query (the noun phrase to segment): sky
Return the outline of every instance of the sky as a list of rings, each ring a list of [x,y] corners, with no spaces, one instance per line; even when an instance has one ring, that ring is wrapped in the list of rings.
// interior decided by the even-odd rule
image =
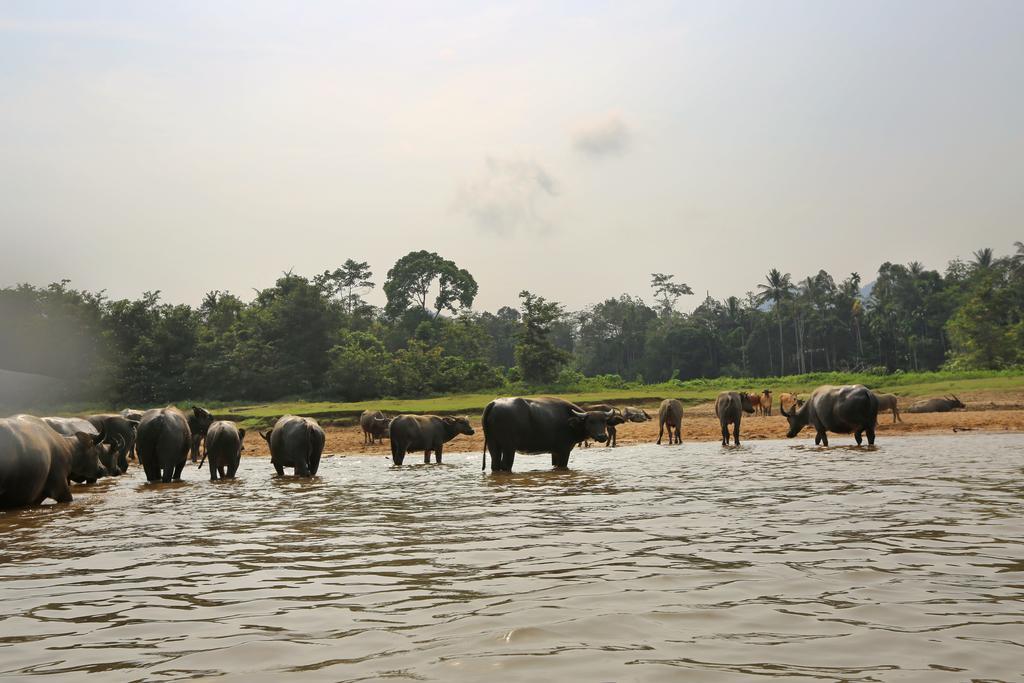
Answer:
[[[934,269],[985,246],[1007,254],[1024,231],[1024,2],[987,1],[626,2],[180,2],[0,0],[0,286],[71,279],[71,285],[121,298],[159,289],[167,301],[195,304],[210,290],[229,290],[247,299],[288,270],[310,276],[352,259],[370,262],[378,286],[369,300],[380,305],[387,268],[408,251],[433,250],[471,272],[479,284],[477,311],[515,304],[524,288],[575,309],[625,293],[650,299],[650,273],[670,273],[696,291],[679,306],[689,310],[705,296],[744,295],[774,267],[801,279],[823,267],[839,278],[855,270],[868,282],[882,262],[920,261]]]

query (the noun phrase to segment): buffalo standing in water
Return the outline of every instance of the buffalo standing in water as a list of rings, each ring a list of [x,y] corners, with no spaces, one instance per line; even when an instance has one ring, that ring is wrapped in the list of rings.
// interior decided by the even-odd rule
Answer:
[[[234,423],[226,421],[217,421],[209,426],[204,442],[204,451],[203,458],[209,460],[210,477],[212,481],[225,478],[234,478],[240,462],[246,430],[237,428]]]
[[[681,443],[681,424],[683,413],[683,405],[678,399],[664,399],[660,405],[659,410],[659,434],[656,443],[661,444],[664,431],[667,427],[669,435],[669,444],[676,444]]]
[[[325,434],[316,421],[312,418],[286,415],[278,419],[273,429],[259,433],[268,443],[271,453],[271,462],[279,476],[283,476],[285,467],[293,468],[296,476],[310,477],[316,475],[325,443]]]
[[[488,404],[484,410],[482,423],[484,432],[484,468],[486,464],[486,454],[491,453],[491,471],[511,471],[516,453],[551,453],[551,465],[558,469],[567,469],[570,453],[575,444],[588,438],[603,443],[607,441],[607,422],[613,415],[603,411],[585,411],[573,403],[555,397],[533,398],[498,398]]]
[[[105,434],[104,442],[112,446],[117,469],[122,473],[126,473],[129,467],[128,454],[134,451],[137,432],[138,420],[133,421],[118,414],[94,414],[85,419],[99,431]]]
[[[41,504],[48,497],[59,503],[72,502],[69,480],[94,481],[101,475],[102,467],[97,457],[103,436],[81,432],[69,437],[59,434],[39,418],[26,415],[21,415],[0,420],[0,508],[10,508]]]
[[[180,480],[182,471],[193,444],[193,435],[189,424],[197,424],[204,434],[210,423],[208,412],[198,407],[193,408],[192,415],[188,418],[173,405],[160,409],[152,409],[145,412],[137,430],[136,446],[139,460],[145,471],[147,480],[151,482],[161,481],[165,483]]]
[[[205,409],[198,407],[193,407],[192,412],[187,416],[191,437],[190,459],[194,464],[199,458],[200,448],[206,436],[209,427],[214,421],[213,416]]]
[[[442,462],[443,445],[460,434],[471,435],[475,433],[467,417],[441,417],[434,415],[419,416],[415,415],[400,415],[392,420],[390,430],[391,449],[394,465],[401,466],[408,451],[424,451],[424,464],[430,463],[430,456],[433,451],[437,464]]]
[[[783,413],[789,422],[788,438],[794,438],[808,423],[816,430],[815,445],[822,444],[828,446],[827,432],[842,433],[853,433],[857,444],[862,445],[862,434],[866,433],[869,446],[874,444],[878,410],[878,400],[875,394],[862,385],[839,386],[822,386],[815,390],[805,404],[798,410]]]
[[[94,437],[98,437],[102,443],[96,447],[98,458],[102,466],[101,476],[118,476],[122,473],[117,464],[117,453],[118,445],[111,446],[107,445],[110,441],[109,435],[104,432],[102,425],[97,427],[87,420],[82,418],[48,417],[42,417],[42,421],[59,434],[68,437],[72,437],[79,433],[84,433]],[[73,479],[78,483],[95,483],[95,478],[87,480]]]
[[[907,408],[905,412],[912,413],[922,413],[949,412],[953,410],[967,408],[956,395],[950,397],[940,398],[935,398],[918,401]]]
[[[733,425],[733,438],[736,446],[740,446],[740,426],[743,412],[752,415],[755,410],[748,394],[740,392],[721,392],[716,399],[715,412],[720,421],[722,436],[722,446],[729,446],[729,424]]]

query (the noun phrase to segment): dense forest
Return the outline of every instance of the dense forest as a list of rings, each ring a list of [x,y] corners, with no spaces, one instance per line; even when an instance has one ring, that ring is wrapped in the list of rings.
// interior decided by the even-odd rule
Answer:
[[[799,280],[773,269],[747,293],[720,301],[707,297],[689,315],[676,310],[682,297],[694,296],[691,287],[666,274],[651,274],[651,301],[623,294],[576,312],[536,293],[523,290],[516,305],[484,313],[472,310],[478,287],[471,273],[437,254],[423,251],[406,254],[388,271],[382,285],[388,303],[381,309],[368,304],[364,297],[376,284],[367,264],[348,260],[339,268],[309,277],[287,272],[248,302],[228,292],[210,291],[197,308],[162,301],[159,292],[148,292],[136,300],[110,300],[103,294],[76,290],[66,280],[43,288],[24,284],[0,290],[0,369],[60,377],[65,399],[128,404],[184,400],[268,400],[290,397],[354,400],[443,394],[452,392],[571,387],[583,377],[599,377],[608,386],[699,377],[758,377],[833,370],[883,373],[904,370],[1009,368],[1024,363],[1024,244],[1016,242],[1014,254],[999,258],[988,248],[977,251],[971,261],[953,260],[942,273],[919,264],[883,263],[868,284],[855,272],[839,280],[823,270]]]

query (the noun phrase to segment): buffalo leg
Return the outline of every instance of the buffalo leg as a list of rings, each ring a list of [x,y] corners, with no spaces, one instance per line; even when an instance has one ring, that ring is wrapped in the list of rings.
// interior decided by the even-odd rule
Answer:
[[[180,481],[182,472],[186,463],[183,461],[174,467],[172,477],[173,481]]]
[[[148,460],[142,463],[146,476],[148,482],[157,482],[161,477],[160,468],[156,465]]]
[[[515,449],[507,449],[503,452],[502,459],[502,470],[504,471],[511,472],[514,464],[515,454]]]
[[[616,426],[608,426],[607,430],[609,438],[610,447],[615,447],[617,441]]]
[[[821,443],[824,447],[828,447],[829,446],[827,434],[826,432],[820,432],[819,434],[821,442]]]
[[[164,483],[171,483],[174,471],[174,467],[167,467],[161,469],[161,481]]]
[[[858,446],[862,445],[863,435],[863,431],[859,430],[855,432],[854,436],[856,443]]]
[[[442,461],[442,455],[443,447],[438,447],[435,451],[435,462],[439,465]]]
[[[502,454],[502,450],[499,445],[492,443],[487,443],[486,446],[490,456],[491,470],[493,472],[501,470],[503,457]]]
[[[662,438],[665,426],[665,422],[660,422],[659,425],[659,433],[658,438],[656,442],[659,446],[662,442]]]
[[[228,472],[227,474],[228,478],[235,478],[236,473],[240,463],[240,456],[233,460],[228,468]]]
[[[273,463],[273,465],[278,476],[284,476],[284,470],[283,466],[277,463]]]
[[[870,427],[866,430],[868,445],[874,445],[875,439],[875,432],[874,427]]]
[[[217,466],[216,459],[207,456],[208,460],[210,475],[210,480],[215,481],[219,478],[220,474],[219,467]]]
[[[740,428],[741,420],[738,418],[734,424],[734,442],[736,446],[740,446]]]
[[[722,421],[721,425],[722,439],[722,445],[727,447],[729,440],[729,434],[728,423]]]

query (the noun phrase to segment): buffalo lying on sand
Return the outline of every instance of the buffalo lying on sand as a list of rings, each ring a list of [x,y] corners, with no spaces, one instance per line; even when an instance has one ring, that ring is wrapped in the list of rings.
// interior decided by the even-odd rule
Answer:
[[[728,446],[729,440],[729,424],[733,425],[733,438],[736,446],[740,446],[740,426],[743,412],[750,415],[755,412],[748,393],[734,392],[721,392],[716,399],[715,412],[720,421],[723,446]]]
[[[293,468],[296,476],[310,477],[316,475],[326,440],[325,434],[316,421],[312,418],[286,415],[278,419],[273,428],[260,434],[267,442],[270,448],[272,465],[279,476],[283,476],[285,467]]]
[[[681,424],[683,413],[683,404],[678,399],[666,399],[661,402],[659,409],[659,434],[656,443],[661,444],[664,431],[667,427],[669,436],[669,444],[674,444],[681,443]]]
[[[36,416],[20,415],[0,420],[0,508],[10,508],[41,504],[48,497],[60,503],[72,502],[72,496],[69,481],[95,481],[101,474],[102,466],[99,461],[98,452],[102,439],[100,435],[79,432],[72,436],[63,436]]]
[[[551,453],[551,465],[559,469],[567,469],[570,453],[575,444],[588,438],[603,443],[608,440],[607,423],[612,414],[602,411],[585,411],[573,403],[555,397],[531,398],[514,397],[496,399],[487,405],[483,413],[484,449],[484,466],[489,451],[492,471],[511,471],[516,453]]]
[[[805,404],[799,409],[792,412],[782,411],[789,422],[788,438],[794,438],[808,423],[816,430],[815,443],[828,446],[827,432],[840,433],[854,433],[857,445],[862,444],[862,434],[866,433],[869,446],[874,444],[878,410],[878,400],[875,394],[862,385],[851,385],[847,386],[822,386],[815,390]]]
[[[917,401],[905,409],[907,413],[923,413],[948,412],[959,409],[965,409],[966,407],[957,396],[953,395],[949,397],[935,398]]]
[[[364,410],[359,419],[360,426],[363,432],[364,440],[364,445],[371,445],[377,441],[382,441],[387,434],[392,420],[379,411]]]
[[[226,421],[216,421],[209,426],[204,442],[204,451],[203,458],[209,460],[210,477],[212,481],[225,478],[234,478],[240,462],[246,430],[237,428],[234,423]]]
[[[408,451],[424,451],[424,464],[430,463],[430,456],[433,451],[436,463],[441,463],[444,444],[461,434],[470,436],[475,433],[467,417],[441,417],[434,415],[399,415],[392,420],[390,430],[391,449],[394,465],[401,466]]]

